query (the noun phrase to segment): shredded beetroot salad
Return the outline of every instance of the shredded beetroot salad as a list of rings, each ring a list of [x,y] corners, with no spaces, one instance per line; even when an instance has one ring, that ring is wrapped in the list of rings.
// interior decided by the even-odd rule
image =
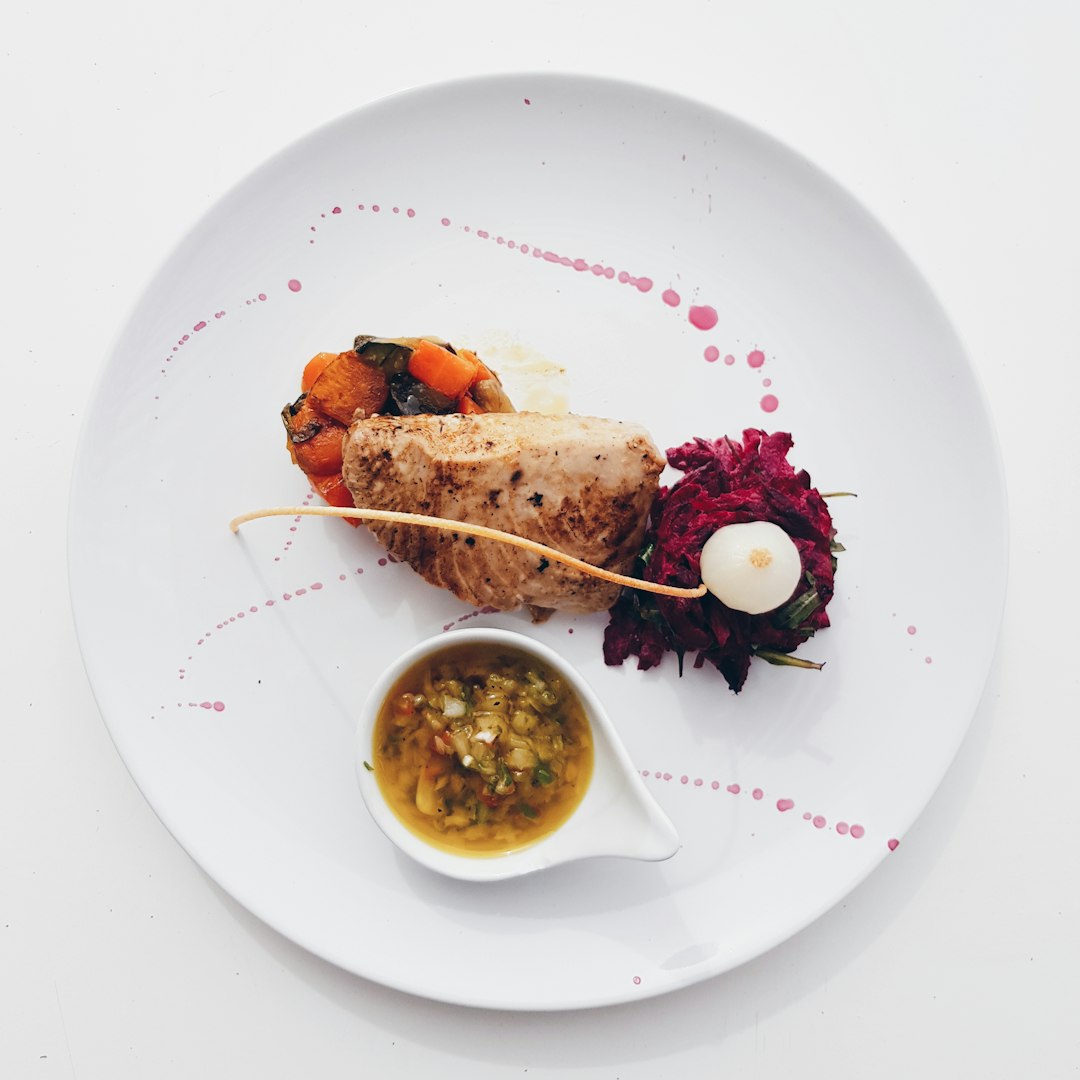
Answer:
[[[821,665],[789,656],[816,631],[830,626],[826,609],[834,590],[835,552],[840,549],[827,505],[804,470],[796,472],[786,458],[794,442],[789,434],[744,430],[741,444],[727,437],[714,441],[698,438],[667,452],[668,463],[686,474],[672,486],[661,490],[652,509],[637,573],[645,580],[693,589],[700,583],[700,558],[703,545],[716,530],[729,524],[766,520],[784,528],[800,552],[804,579],[785,604],[767,613],[753,616],[727,607],[711,593],[696,599],[677,599],[626,589],[612,610],[604,639],[605,662],[614,667],[636,654],[639,668],[647,669],[659,664],[668,650],[677,653],[681,672],[685,654],[696,653],[694,668],[710,662],[721,671],[733,692],[742,690],[753,655],[773,663],[817,668]]]

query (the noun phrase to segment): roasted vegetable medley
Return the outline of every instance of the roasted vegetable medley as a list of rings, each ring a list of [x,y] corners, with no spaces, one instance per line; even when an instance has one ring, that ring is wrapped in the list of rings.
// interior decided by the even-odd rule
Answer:
[[[301,381],[301,395],[282,410],[289,452],[316,490],[330,505],[351,507],[354,503],[342,479],[342,439],[359,410],[364,417],[378,413],[396,415],[503,412],[515,411],[497,376],[470,351],[435,338],[382,339],[359,334],[351,351],[316,354],[305,366]]]

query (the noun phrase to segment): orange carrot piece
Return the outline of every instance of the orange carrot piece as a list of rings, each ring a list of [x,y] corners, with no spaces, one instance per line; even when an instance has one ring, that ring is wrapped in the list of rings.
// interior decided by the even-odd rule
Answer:
[[[331,475],[321,476],[309,476],[310,483],[320,495],[330,506],[352,508],[354,504],[351,494],[344,482],[341,473],[337,472]],[[357,528],[362,522],[354,519],[344,519]]]
[[[479,415],[486,412],[473,398],[467,391],[459,400],[457,410],[459,413],[468,415],[473,414]]]
[[[309,391],[317,379],[329,363],[337,358],[338,353],[322,352],[315,355],[307,364],[304,369],[301,382],[301,391],[305,393]]]
[[[456,355],[430,341],[420,340],[413,352],[408,363],[409,374],[446,397],[456,400],[466,391],[475,379],[478,363],[475,359],[461,354]]]
[[[361,409],[369,416],[381,410],[386,402],[389,390],[387,377],[381,369],[363,361],[354,350],[339,354],[327,364],[310,388],[309,399],[315,408],[342,424],[349,425],[356,410]]]
[[[476,364],[477,368],[476,372],[470,385],[474,385],[479,382],[486,380],[495,378],[494,374],[486,366],[471,349],[459,348],[458,351],[459,355]]]
[[[293,455],[298,466],[308,475],[324,475],[340,471],[343,460],[342,442],[346,429],[335,422],[324,418],[321,430],[312,437],[301,443],[292,445]]]

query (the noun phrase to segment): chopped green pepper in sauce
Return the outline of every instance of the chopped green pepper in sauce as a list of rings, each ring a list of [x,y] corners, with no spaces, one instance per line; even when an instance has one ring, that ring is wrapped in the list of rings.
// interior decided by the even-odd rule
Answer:
[[[493,855],[531,844],[564,823],[582,799],[592,773],[593,752],[590,728],[582,704],[562,677],[525,652],[500,646],[473,644],[452,646],[407,671],[384,701],[376,726],[373,745],[375,774],[387,804],[410,830],[435,845],[462,853]]]

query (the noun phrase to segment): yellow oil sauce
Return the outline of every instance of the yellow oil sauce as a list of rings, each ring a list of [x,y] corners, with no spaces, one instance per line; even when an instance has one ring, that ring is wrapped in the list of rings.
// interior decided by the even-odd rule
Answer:
[[[516,850],[549,835],[570,817],[586,791],[593,770],[593,741],[586,713],[576,694],[562,676],[528,653],[501,645],[451,645],[407,670],[384,700],[375,727],[372,750],[374,773],[385,801],[408,829],[433,845],[462,854],[489,856]]]

